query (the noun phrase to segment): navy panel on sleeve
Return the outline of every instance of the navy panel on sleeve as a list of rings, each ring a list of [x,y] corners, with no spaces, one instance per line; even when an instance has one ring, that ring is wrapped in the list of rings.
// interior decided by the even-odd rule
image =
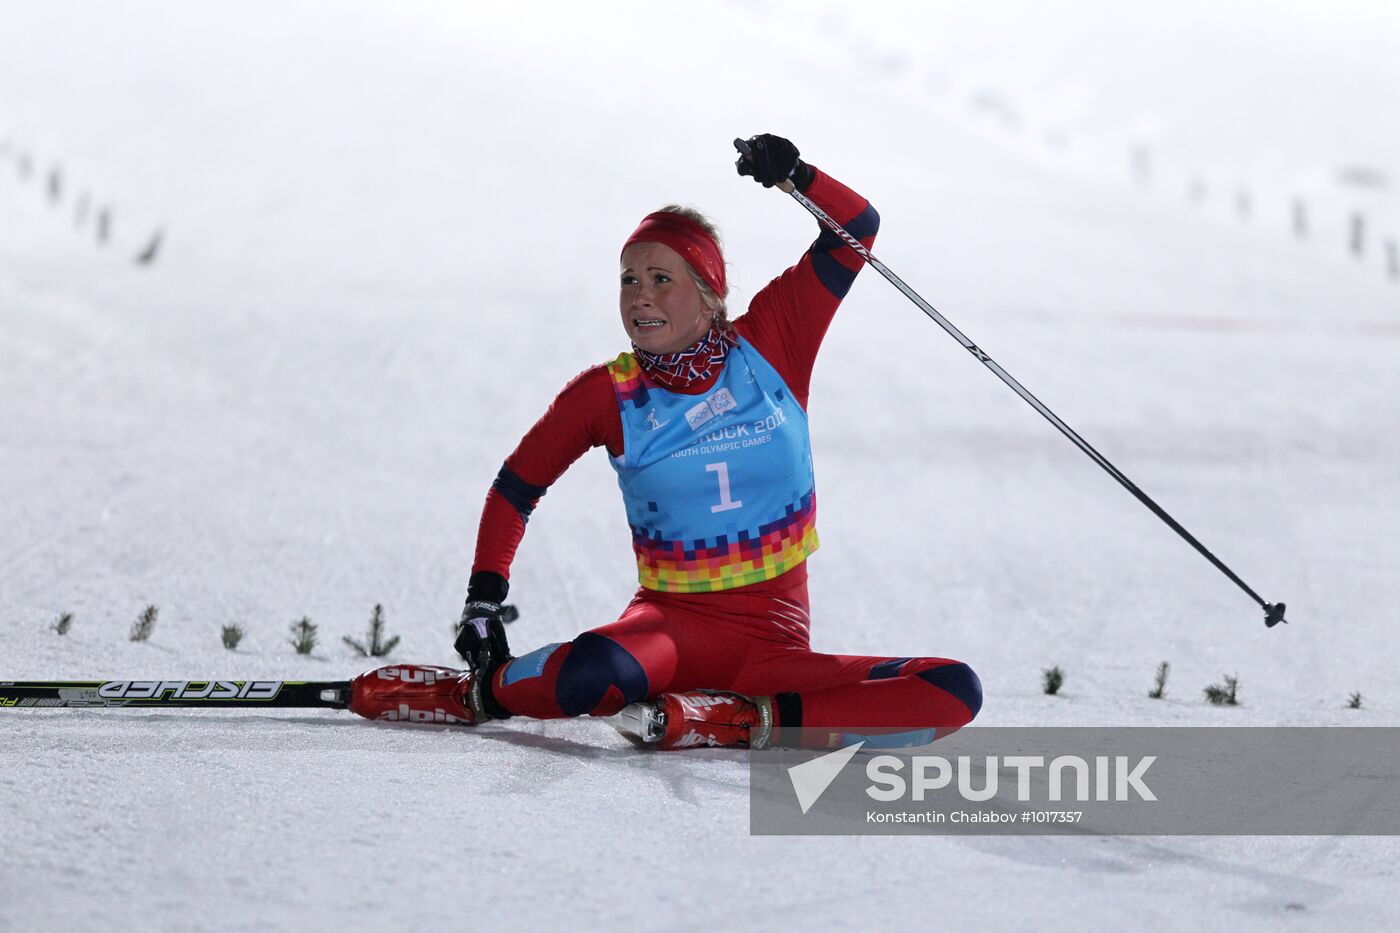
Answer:
[[[491,486],[518,511],[523,521],[527,522],[538,501],[546,493],[547,488],[527,483],[507,467],[503,465]]]
[[[852,270],[836,259],[840,250],[848,248],[840,237],[831,231],[824,228],[809,250],[812,258],[814,272],[823,284],[835,297],[844,299],[856,276],[858,269]],[[880,220],[878,213],[872,205],[868,205],[857,217],[844,226],[847,231],[859,241],[873,236],[878,232]]]

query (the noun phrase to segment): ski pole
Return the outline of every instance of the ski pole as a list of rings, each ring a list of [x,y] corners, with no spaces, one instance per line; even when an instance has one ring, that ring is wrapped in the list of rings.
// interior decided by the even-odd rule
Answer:
[[[946,318],[871,253],[838,222],[807,198],[788,180],[778,186],[816,217],[820,223],[831,231],[976,358],[1145,506],[1156,515],[1256,602],[1264,610],[1266,628],[1285,621],[1285,602],[1268,603],[1186,529],[1106,458],[1022,385]],[[742,139],[734,139],[735,148],[745,156],[750,155],[749,147]]]

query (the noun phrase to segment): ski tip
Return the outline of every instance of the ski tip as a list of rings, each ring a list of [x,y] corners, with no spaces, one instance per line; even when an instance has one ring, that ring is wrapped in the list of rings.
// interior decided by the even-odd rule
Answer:
[[[1273,604],[1265,604],[1265,621],[1266,627],[1272,628],[1281,622],[1287,624],[1287,620],[1284,617],[1286,607],[1285,603],[1280,602]]]

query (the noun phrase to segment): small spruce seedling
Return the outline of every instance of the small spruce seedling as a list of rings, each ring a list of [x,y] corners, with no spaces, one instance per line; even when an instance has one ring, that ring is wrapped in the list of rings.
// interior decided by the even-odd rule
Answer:
[[[1148,697],[1156,699],[1160,699],[1164,697],[1164,692],[1169,670],[1169,666],[1168,662],[1164,661],[1159,664],[1154,677],[1154,688],[1149,692]]]
[[[318,643],[318,626],[310,621],[309,617],[303,616],[299,621],[292,623],[290,627],[291,637],[290,642],[299,655],[310,655]]]
[[[135,642],[143,642],[148,641],[154,629],[158,613],[158,607],[152,604],[147,606],[132,624],[129,635],[129,640]]]
[[[1349,697],[1347,706],[1351,709],[1362,709],[1362,696],[1359,691],[1351,694]]]
[[[382,605],[376,604],[370,621],[367,642],[361,642],[349,636],[343,636],[343,641],[360,655],[367,657],[382,657],[391,652],[401,639],[398,635],[384,640],[384,623]]]
[[[1043,671],[1043,690],[1046,695],[1057,695],[1064,681],[1064,673],[1057,665]]]
[[[62,613],[52,626],[52,628],[58,635],[62,636],[67,634],[71,628],[74,617],[73,613]]]
[[[1234,706],[1238,705],[1237,692],[1239,683],[1237,676],[1230,676],[1227,675],[1223,677],[1224,684],[1212,684],[1203,689],[1207,701],[1214,705],[1227,705]]]
[[[241,641],[245,633],[241,625],[235,624],[222,626],[221,633],[222,641],[225,648],[229,650],[235,650]]]

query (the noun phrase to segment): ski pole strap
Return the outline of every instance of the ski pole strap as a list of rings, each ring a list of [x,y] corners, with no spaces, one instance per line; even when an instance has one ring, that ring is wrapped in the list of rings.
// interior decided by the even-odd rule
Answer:
[[[1105,471],[1254,600],[1265,612],[1265,625],[1270,628],[1285,620],[1285,603],[1268,603],[1186,529],[1106,458],[998,364],[992,358],[878,259],[837,221],[799,191],[794,189],[786,192],[806,209],[927,315]]]

